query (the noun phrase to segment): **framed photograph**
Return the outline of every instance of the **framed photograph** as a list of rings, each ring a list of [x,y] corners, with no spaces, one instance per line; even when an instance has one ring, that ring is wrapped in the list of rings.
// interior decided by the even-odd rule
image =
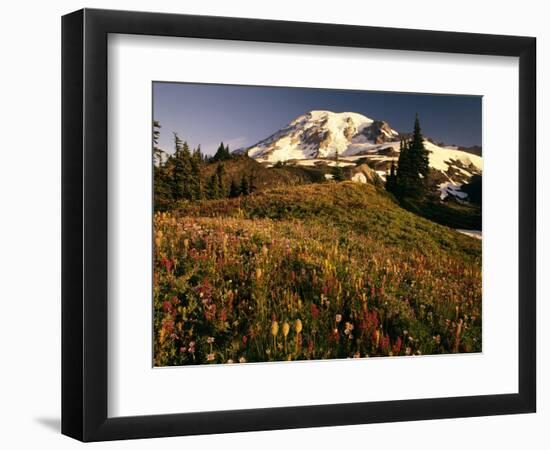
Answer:
[[[83,441],[93,441],[536,412],[535,218],[536,40],[524,37],[85,9],[63,17],[62,26],[62,206],[62,433]]]

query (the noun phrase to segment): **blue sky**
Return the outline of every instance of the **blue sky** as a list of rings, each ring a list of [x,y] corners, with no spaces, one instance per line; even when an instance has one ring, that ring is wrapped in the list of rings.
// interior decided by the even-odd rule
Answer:
[[[204,153],[213,154],[221,141],[229,145],[231,150],[251,145],[270,135],[300,115],[312,110],[328,110],[336,112],[357,112],[373,119],[387,121],[396,130],[402,132],[412,132],[415,113],[418,113],[424,135],[445,143],[466,146],[481,145],[481,97],[448,95],[336,90],[323,89],[220,85],[153,82],[153,118],[161,123],[160,147],[172,153],[174,131],[193,148],[200,144]]]

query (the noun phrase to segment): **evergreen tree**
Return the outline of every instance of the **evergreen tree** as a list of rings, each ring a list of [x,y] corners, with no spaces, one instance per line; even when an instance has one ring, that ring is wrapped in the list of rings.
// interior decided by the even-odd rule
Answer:
[[[257,190],[257,186],[256,182],[257,176],[256,172],[253,172],[249,177],[248,181],[249,185],[249,195]]]
[[[225,172],[225,168],[223,164],[219,164],[216,168],[216,181],[218,185],[218,193],[219,197],[223,198],[227,196],[227,192],[226,187],[224,180]]]
[[[155,210],[164,210],[168,208],[172,200],[172,196],[170,184],[170,167],[164,157],[165,154],[158,146],[160,135],[160,123],[154,120],[153,125],[153,186],[154,206]]]
[[[164,162],[163,161],[165,153],[158,147],[161,124],[157,121],[153,121],[153,186],[154,204],[155,210],[163,210],[167,208],[171,201],[171,197],[169,165]]]
[[[174,147],[174,153],[172,157],[170,162],[171,168],[171,177],[170,181],[172,197],[175,200],[181,198],[183,195],[183,183],[181,158],[182,142],[177,133],[173,131]]]
[[[339,154],[337,150],[335,154],[335,159],[336,163],[332,170],[333,179],[336,181],[342,181],[345,179],[343,170],[339,162]]]
[[[224,161],[230,159],[231,159],[231,154],[228,146],[224,146],[223,142],[221,142],[215,154],[212,159],[214,161]]]
[[[238,197],[241,193],[239,185],[236,183],[235,179],[232,178],[230,185],[229,196],[232,198]]]
[[[159,140],[160,136],[160,130],[161,126],[159,121],[158,120],[154,120],[153,123],[153,143],[154,145],[158,145]]]
[[[462,186],[461,190],[468,194],[468,201],[481,205],[482,203],[482,175],[476,175],[478,174],[472,176],[468,182]]]
[[[386,180],[385,189],[389,192],[395,193],[396,189],[396,168],[395,163],[396,162],[392,161],[390,169],[390,173],[387,175]]]
[[[191,156],[187,142],[183,142],[179,137],[177,133],[174,132],[174,142],[175,152],[173,158],[171,184],[172,196],[174,200],[185,199],[183,198],[189,199],[191,196],[189,181],[191,173]]]
[[[427,193],[429,169],[429,155],[424,146],[418,115],[416,115],[413,134],[411,141],[401,142],[396,176],[395,180],[394,191],[397,196],[415,198],[424,198]]]
[[[249,195],[250,193],[250,184],[248,178],[243,173],[241,180],[240,187],[240,191],[242,195]]]
[[[190,176],[189,181],[190,199],[195,200],[203,198],[203,193],[201,175],[202,156],[200,152],[200,147],[194,150],[191,156],[190,161]]]
[[[220,197],[218,180],[216,174],[216,172],[209,177],[206,188],[207,193],[207,197],[210,199],[216,199]]]
[[[412,174],[410,159],[410,155],[408,151],[408,144],[405,140],[401,140],[400,145],[400,152],[398,162],[395,184],[395,193],[399,196],[403,196],[410,188],[411,172]]]
[[[413,136],[410,147],[411,151],[413,164],[423,180],[423,185],[426,182],[429,174],[429,156],[428,151],[424,148],[423,137],[421,131],[418,114],[416,114],[414,127]]]
[[[164,153],[162,149],[158,147],[159,140],[160,136],[160,130],[161,126],[159,121],[155,120],[153,122],[153,131],[152,135],[153,143],[153,162],[156,166],[160,166],[162,163]]]
[[[182,148],[181,157],[183,169],[183,176],[184,184],[183,188],[184,198],[189,199],[193,199],[193,185],[192,162],[192,157],[190,149],[188,143],[184,140]]]
[[[196,162],[200,164],[200,163],[204,162],[204,158],[202,153],[200,145],[199,144],[197,148],[193,150],[192,155],[192,159],[196,161]]]

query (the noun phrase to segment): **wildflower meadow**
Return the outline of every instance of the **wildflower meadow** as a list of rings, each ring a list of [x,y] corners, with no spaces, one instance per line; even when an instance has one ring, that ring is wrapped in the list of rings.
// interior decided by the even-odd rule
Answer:
[[[481,242],[413,214],[398,206],[389,193],[375,186],[343,181],[274,188],[235,198],[183,201],[169,209],[156,212],[153,219],[154,259],[154,342],[153,365],[160,366],[245,363],[343,358],[390,357],[481,352]]]

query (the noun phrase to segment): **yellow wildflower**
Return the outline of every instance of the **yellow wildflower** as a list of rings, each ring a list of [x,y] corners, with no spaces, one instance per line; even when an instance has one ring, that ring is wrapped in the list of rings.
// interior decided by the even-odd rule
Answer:
[[[289,323],[285,321],[282,326],[282,332],[284,337],[286,338],[286,337],[289,333],[290,327]]]

